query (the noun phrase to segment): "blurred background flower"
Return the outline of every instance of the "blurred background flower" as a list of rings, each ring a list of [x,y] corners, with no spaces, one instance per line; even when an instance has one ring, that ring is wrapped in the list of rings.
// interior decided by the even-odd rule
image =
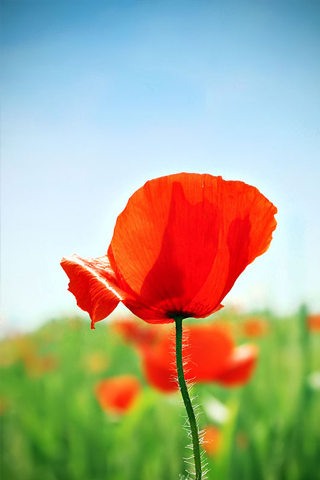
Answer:
[[[216,426],[212,425],[209,425],[205,426],[202,433],[203,437],[202,445],[207,454],[213,456],[217,454],[219,450],[221,439],[221,434],[219,430]]]
[[[183,350],[185,377],[188,382],[217,382],[228,387],[243,385],[250,379],[255,367],[258,355],[258,350],[256,346],[250,345],[235,346],[230,329],[227,325],[214,323],[204,324],[195,324],[184,327],[184,346]],[[125,341],[135,346],[141,357],[142,369],[145,377],[149,384],[161,391],[169,393],[178,390],[177,375],[175,361],[175,330],[170,326],[158,327],[156,331],[154,326],[139,325],[143,322],[131,320],[123,322],[119,321],[114,324],[113,328],[124,337]]]
[[[320,314],[316,315],[309,315],[307,319],[307,323],[308,327],[311,332],[320,332]]]
[[[266,320],[262,318],[257,318],[252,317],[254,318],[249,318],[245,320],[242,324],[242,333],[244,336],[251,337],[262,337],[268,334],[270,329],[270,326]]]
[[[139,379],[132,375],[120,375],[120,376],[104,379],[99,382],[96,387],[96,395],[102,409],[114,415],[120,415],[125,413],[132,408],[137,399],[142,387]]]

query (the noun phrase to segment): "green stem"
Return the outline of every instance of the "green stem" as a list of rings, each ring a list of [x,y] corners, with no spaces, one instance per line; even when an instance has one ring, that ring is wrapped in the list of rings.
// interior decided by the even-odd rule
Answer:
[[[182,321],[184,317],[175,317],[176,329],[176,358],[178,378],[180,389],[188,417],[192,436],[193,447],[195,467],[195,480],[201,480],[202,476],[201,466],[200,449],[198,430],[195,416],[194,412],[188,391],[185,379],[183,370],[182,349]]]

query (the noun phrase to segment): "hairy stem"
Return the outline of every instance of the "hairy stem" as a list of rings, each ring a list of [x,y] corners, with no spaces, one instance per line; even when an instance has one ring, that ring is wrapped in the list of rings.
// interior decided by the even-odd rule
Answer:
[[[183,317],[175,317],[176,329],[176,359],[178,379],[180,389],[188,417],[191,431],[193,446],[194,459],[195,465],[195,480],[201,480],[202,476],[201,466],[200,449],[198,429],[194,412],[188,391],[185,379],[183,370],[182,349],[182,323]]]

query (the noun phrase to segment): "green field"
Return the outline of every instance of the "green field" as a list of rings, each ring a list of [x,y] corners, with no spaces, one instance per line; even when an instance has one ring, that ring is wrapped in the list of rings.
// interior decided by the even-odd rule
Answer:
[[[190,441],[184,428],[185,415],[179,394],[165,395],[157,392],[146,384],[141,373],[139,356],[111,330],[106,322],[100,322],[94,331],[90,331],[90,322],[75,318],[53,320],[33,333],[5,339],[1,342],[1,448],[1,480],[177,480],[186,476],[186,464],[183,459],[192,453],[185,447]],[[289,318],[278,318],[267,311],[262,315],[270,324],[268,335],[250,340],[259,345],[260,353],[257,368],[251,381],[245,387],[228,389],[213,385],[196,385],[191,392],[198,407],[200,428],[213,423],[221,430],[220,446],[214,456],[203,455],[209,471],[206,478],[221,480],[320,480],[320,333],[309,333],[306,327],[306,311],[303,307],[296,315]],[[94,392],[96,384],[100,379],[126,373],[136,374],[144,384],[143,393],[135,408],[121,418],[115,418],[102,411]],[[207,406],[213,398],[224,404],[229,413],[222,423],[213,418]],[[233,323],[241,321],[234,313],[222,311],[217,317]],[[241,344],[249,339],[237,335],[237,343]]]

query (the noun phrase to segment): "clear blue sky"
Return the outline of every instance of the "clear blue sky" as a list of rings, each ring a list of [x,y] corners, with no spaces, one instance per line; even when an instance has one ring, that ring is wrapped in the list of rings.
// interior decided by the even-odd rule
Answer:
[[[313,311],[320,310],[320,235],[319,218],[320,194],[320,2],[314,1],[141,1],[12,1],[1,1],[2,89],[2,294],[3,328],[31,328],[51,316],[77,312],[73,296],[67,290],[67,278],[59,265],[61,257],[76,253],[85,256],[100,256],[106,252],[116,219],[130,195],[148,179],[180,171],[204,172],[230,179],[239,179],[256,186],[279,208],[278,225],[270,250],[248,267],[225,300],[225,304],[241,303],[247,308],[269,306],[281,312],[291,311],[306,300]]]

